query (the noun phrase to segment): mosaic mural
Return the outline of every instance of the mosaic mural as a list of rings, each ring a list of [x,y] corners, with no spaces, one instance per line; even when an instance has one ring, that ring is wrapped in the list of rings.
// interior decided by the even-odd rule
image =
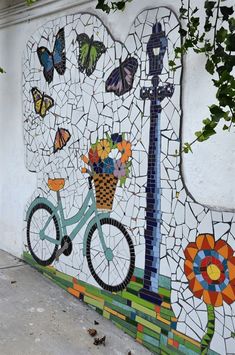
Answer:
[[[181,80],[182,70],[180,61],[175,72],[169,71],[168,62],[173,57],[174,47],[180,44],[178,19],[169,9],[162,7],[142,12],[136,19],[124,44],[114,40],[99,18],[89,13],[66,16],[47,23],[33,34],[26,46],[23,63],[23,89],[24,135],[27,169],[37,175],[37,188],[27,204],[25,212],[24,247],[24,258],[49,278],[78,298],[83,300],[155,353],[164,354],[232,354],[235,348],[234,302],[235,298],[235,226],[233,213],[214,211],[195,202],[185,189],[180,170],[180,156],[175,152],[180,151],[181,95]]]

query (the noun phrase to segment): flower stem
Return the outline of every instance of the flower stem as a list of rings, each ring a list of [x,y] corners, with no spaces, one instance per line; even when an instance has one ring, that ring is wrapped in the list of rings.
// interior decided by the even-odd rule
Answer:
[[[213,337],[215,328],[215,314],[213,305],[207,305],[207,313],[208,317],[207,328],[206,332],[201,341],[201,355],[206,355],[209,349],[209,347]]]

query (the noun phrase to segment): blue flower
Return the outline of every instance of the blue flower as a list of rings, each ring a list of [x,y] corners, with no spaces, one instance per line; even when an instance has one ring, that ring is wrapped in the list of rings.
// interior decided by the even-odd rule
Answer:
[[[101,158],[98,162],[93,164],[94,171],[98,174],[99,173],[103,173],[103,170],[104,164],[101,160]]]
[[[113,144],[116,144],[121,142],[122,140],[122,135],[121,135],[117,133],[113,134],[112,133],[111,137]]]
[[[105,159],[103,163],[103,172],[107,174],[112,174],[114,171],[114,163],[113,159],[108,157],[108,158]]]

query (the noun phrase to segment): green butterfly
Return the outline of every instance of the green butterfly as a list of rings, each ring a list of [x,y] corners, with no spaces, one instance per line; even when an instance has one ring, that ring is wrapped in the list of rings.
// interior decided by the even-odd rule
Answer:
[[[79,55],[78,62],[79,70],[82,72],[86,72],[87,76],[89,76],[94,72],[97,63],[102,54],[106,52],[106,48],[103,43],[98,41],[94,41],[94,36],[92,35],[90,39],[85,33],[84,33],[77,35],[77,40],[79,43]]]

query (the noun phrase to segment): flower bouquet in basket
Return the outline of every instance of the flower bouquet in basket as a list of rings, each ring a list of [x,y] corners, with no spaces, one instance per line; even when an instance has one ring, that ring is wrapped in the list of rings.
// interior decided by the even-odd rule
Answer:
[[[106,138],[104,139],[97,140],[95,144],[92,143],[88,153],[88,157],[83,155],[82,159],[91,169],[84,169],[84,171],[88,171],[93,177],[96,194],[96,202],[97,208],[112,210],[113,201],[118,181],[120,181],[121,188],[125,183],[127,177],[129,177],[131,164],[132,151],[130,142],[125,139],[125,135],[115,134],[110,135],[106,133]]]

